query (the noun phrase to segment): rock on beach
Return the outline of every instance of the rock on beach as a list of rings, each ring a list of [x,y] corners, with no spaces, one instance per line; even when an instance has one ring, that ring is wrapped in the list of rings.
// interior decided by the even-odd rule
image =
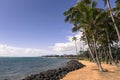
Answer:
[[[59,80],[63,78],[66,74],[70,72],[81,68],[85,66],[86,65],[84,65],[76,60],[69,60],[71,61],[67,62],[65,66],[58,68],[50,70],[44,71],[45,72],[40,72],[39,74],[35,74],[25,77],[27,78],[21,79],[24,80]]]

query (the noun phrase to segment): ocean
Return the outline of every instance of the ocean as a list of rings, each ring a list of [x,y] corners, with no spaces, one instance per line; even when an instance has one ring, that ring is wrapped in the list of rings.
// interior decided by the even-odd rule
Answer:
[[[20,58],[16,57],[11,58],[5,57],[2,58],[1,56],[0,61],[0,80],[6,80],[4,79],[11,80],[20,80],[27,76],[31,75],[32,74],[41,73],[39,72],[45,71],[49,69],[52,69],[64,66],[66,63],[66,62],[70,61],[68,59],[56,58],[50,58],[34,57],[18,57]]]

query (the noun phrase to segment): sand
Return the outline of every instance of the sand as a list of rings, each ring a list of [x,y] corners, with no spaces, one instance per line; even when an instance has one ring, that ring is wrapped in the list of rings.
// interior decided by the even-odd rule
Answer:
[[[96,64],[88,61],[79,61],[85,65],[87,66],[85,67],[84,67],[75,71],[73,71],[69,73],[62,79],[60,80],[120,80],[120,67],[116,67],[115,65],[103,64],[105,63],[102,64],[103,68],[108,70],[108,72],[99,72],[98,68],[97,68]]]

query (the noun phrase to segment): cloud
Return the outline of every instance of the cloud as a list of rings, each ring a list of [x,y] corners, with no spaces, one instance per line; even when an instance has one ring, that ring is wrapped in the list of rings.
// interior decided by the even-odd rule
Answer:
[[[79,33],[75,34],[77,35],[70,36],[67,36],[67,39],[68,41],[64,43],[59,42],[61,43],[55,43],[54,46],[52,46],[53,51],[55,51],[59,54],[76,54],[75,46],[75,42],[72,40],[73,36],[77,37],[77,48],[79,52],[80,48],[82,50],[86,50],[84,48],[85,46],[83,42],[84,41],[80,41],[81,35],[82,37],[82,32]]]
[[[0,56],[3,57],[31,57],[38,56],[45,55],[51,52],[48,52],[50,51],[38,49],[28,48],[22,48],[14,47],[6,45],[2,45],[1,43],[0,48]]]
[[[72,36],[68,36],[66,37],[67,41],[68,42],[62,42],[56,43],[52,46],[50,47],[46,50],[39,49],[29,48],[21,48],[17,47],[9,46],[5,44],[0,44],[0,57],[33,57],[45,55],[51,55],[56,54],[60,55],[65,54],[76,54],[75,46],[75,42],[73,40],[72,42],[72,37],[75,36],[76,36],[78,40],[77,41],[77,48],[79,52],[80,48],[82,51],[84,49],[85,50],[84,46],[83,41],[80,41],[80,36],[81,38],[82,33],[77,33],[77,34]]]

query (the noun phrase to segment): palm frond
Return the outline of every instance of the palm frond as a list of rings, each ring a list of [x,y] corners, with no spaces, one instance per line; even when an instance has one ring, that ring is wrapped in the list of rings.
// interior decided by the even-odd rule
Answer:
[[[101,0],[104,2],[104,6],[106,6],[107,2],[107,0]]]

